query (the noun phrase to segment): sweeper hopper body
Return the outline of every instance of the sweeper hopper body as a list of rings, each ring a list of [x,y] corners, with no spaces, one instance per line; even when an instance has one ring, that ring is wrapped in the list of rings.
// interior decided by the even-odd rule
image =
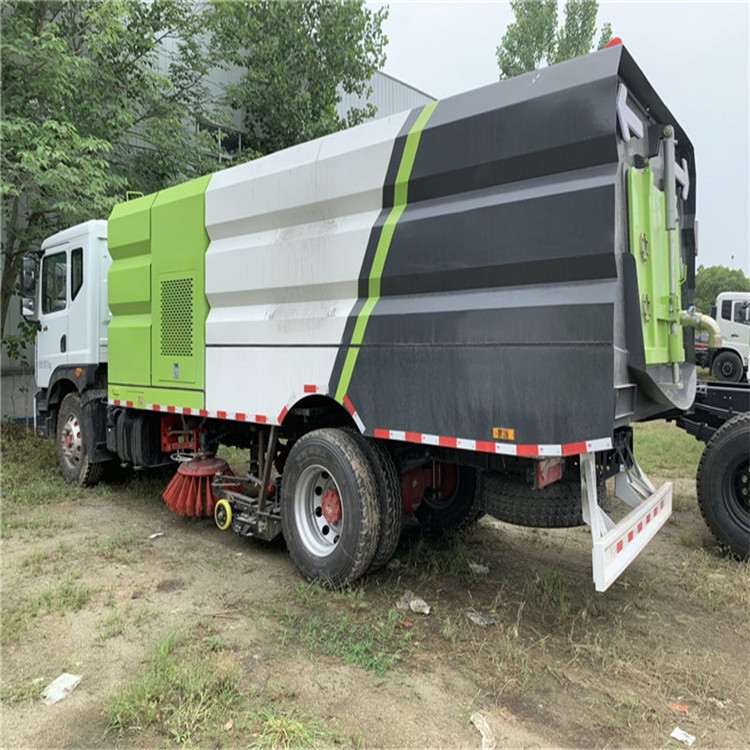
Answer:
[[[41,271],[39,356],[59,343],[47,335],[51,319],[72,314],[78,301],[105,294],[112,320],[89,317],[107,344],[59,364],[37,393],[37,432],[59,438],[62,465],[69,477],[90,480],[105,459],[142,467],[168,463],[172,457],[205,461],[222,442],[251,448],[248,477],[214,480],[219,527],[267,537],[283,531],[293,559],[305,575],[342,583],[386,562],[397,542],[404,508],[430,528],[459,527],[487,511],[510,522],[545,526],[592,525],[597,588],[605,588],[670,513],[671,487],[654,492],[632,461],[630,423],[691,406],[696,386],[690,311],[694,273],[695,172],[692,145],[624,48],[620,46],[366,124],[116,206],[106,228],[108,257],[85,271],[91,248],[83,246],[83,283],[60,310],[43,301],[53,257],[71,264],[81,226],[46,241]],[[646,501],[629,499],[644,518],[615,526],[597,504],[597,487],[612,474],[638,476]],[[75,420],[86,425],[86,435],[75,439]]]

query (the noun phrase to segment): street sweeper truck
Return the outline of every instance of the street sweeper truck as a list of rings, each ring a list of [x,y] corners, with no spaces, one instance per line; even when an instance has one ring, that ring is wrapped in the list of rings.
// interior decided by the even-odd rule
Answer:
[[[623,46],[616,47],[368,123],[115,206],[108,221],[90,221],[49,237],[23,267],[25,316],[37,323],[35,427],[38,436],[56,439],[61,470],[68,480],[93,485],[111,463],[139,469],[174,464],[178,470],[163,496],[170,509],[187,516],[213,515],[219,528],[269,540],[282,533],[293,561],[306,577],[342,585],[386,564],[396,548],[405,513],[414,515],[430,531],[462,527],[486,513],[512,523],[539,527],[591,526],[595,587],[605,590],[654,536],[671,512],[672,485],[654,488],[633,459],[631,424],[691,408],[696,393],[693,329],[718,334],[714,321],[691,310],[694,270],[695,168],[691,142]],[[216,451],[223,444],[249,449],[247,472],[234,476]],[[631,510],[616,522],[602,507],[605,479]]]

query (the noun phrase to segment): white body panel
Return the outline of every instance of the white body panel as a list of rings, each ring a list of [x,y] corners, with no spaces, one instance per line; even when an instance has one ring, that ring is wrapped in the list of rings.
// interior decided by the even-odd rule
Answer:
[[[206,409],[256,413],[275,420],[294,392],[301,399],[304,385],[328,383],[348,317],[358,297],[358,281],[373,226],[382,209],[383,187],[395,140],[409,113],[399,114],[305,144],[214,174],[206,192],[206,226],[210,241],[206,257],[206,294],[210,308],[206,326]]]
[[[248,347],[242,348],[227,347],[207,349],[207,380],[212,386],[206,390],[206,410],[213,412],[244,413],[249,421],[280,423],[280,416],[283,410],[305,396],[305,386],[315,385],[324,393],[338,351],[337,347],[301,348],[297,347],[281,348]],[[325,378],[318,383],[321,372]]]
[[[55,369],[60,366],[98,364],[107,361],[107,328],[110,316],[106,299],[106,276],[111,260],[107,248],[107,221],[96,220],[81,224],[53,235],[42,244],[43,257],[41,263],[38,319],[41,327],[37,337],[37,348],[35,374],[37,387],[46,388]],[[45,299],[45,270],[52,257],[60,255],[60,264],[64,253],[64,282],[57,291],[55,300]],[[79,272],[76,276],[71,271],[77,257]]]

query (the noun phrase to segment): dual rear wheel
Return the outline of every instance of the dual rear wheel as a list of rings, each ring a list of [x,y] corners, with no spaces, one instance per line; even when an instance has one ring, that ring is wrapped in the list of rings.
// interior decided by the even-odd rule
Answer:
[[[348,429],[319,429],[305,435],[294,444],[286,461],[281,490],[283,532],[291,558],[300,571],[309,579],[322,579],[335,586],[346,585],[367,572],[378,570],[391,559],[399,542],[404,518],[401,485],[392,456],[382,444]],[[481,515],[476,504],[479,497],[477,470],[464,467],[451,467],[453,473],[448,495],[427,495],[416,515],[427,531],[442,531],[467,525]]]
[[[291,558],[300,571],[308,578],[325,580],[334,586],[342,586],[357,579],[368,570],[384,565],[393,554],[401,531],[400,494],[392,459],[381,447],[348,430],[334,429],[321,429],[306,434],[294,444],[286,461],[282,485],[282,529]]]

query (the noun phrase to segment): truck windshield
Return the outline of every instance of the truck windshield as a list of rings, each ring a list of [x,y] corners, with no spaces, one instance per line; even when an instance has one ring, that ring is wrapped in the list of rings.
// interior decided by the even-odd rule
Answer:
[[[736,302],[734,308],[734,322],[745,324],[750,324],[750,302]]]
[[[59,252],[48,256],[44,258],[42,269],[42,312],[46,314],[66,309],[67,262],[66,252]]]

